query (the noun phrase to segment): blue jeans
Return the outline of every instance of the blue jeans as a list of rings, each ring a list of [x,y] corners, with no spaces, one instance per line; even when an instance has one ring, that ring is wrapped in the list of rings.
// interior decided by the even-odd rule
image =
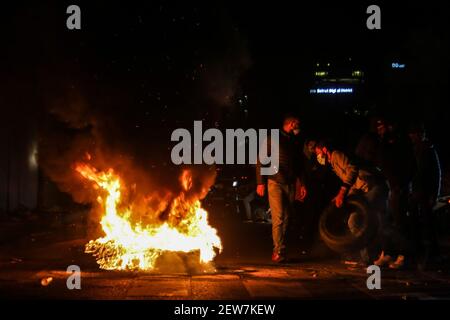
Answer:
[[[282,254],[285,250],[285,239],[289,216],[292,210],[295,194],[295,184],[281,184],[268,178],[268,195],[272,218],[272,233],[274,249],[274,253]]]

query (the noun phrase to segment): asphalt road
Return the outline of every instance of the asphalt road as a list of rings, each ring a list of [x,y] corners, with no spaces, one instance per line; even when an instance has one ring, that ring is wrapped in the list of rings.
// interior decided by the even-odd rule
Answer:
[[[344,264],[338,257],[324,250],[317,250],[323,253],[314,255],[302,251],[301,247],[293,247],[290,254],[291,262],[282,265],[270,263],[271,244],[270,239],[270,225],[233,223],[222,224],[220,231],[225,251],[218,255],[213,265],[206,271],[188,264],[186,256],[173,254],[162,259],[169,259],[172,268],[163,267],[153,272],[133,272],[100,270],[93,257],[84,252],[84,245],[90,239],[75,237],[76,232],[69,233],[66,228],[56,232],[48,231],[29,233],[14,241],[4,242],[0,247],[0,297],[12,299],[215,299],[450,299],[450,268],[443,267],[428,271],[408,270],[381,270],[381,289],[368,290],[366,282],[368,277],[367,269]],[[68,274],[66,270],[68,266],[74,264],[81,267],[81,289],[69,290],[66,285]],[[44,286],[41,280],[50,278],[50,282]]]

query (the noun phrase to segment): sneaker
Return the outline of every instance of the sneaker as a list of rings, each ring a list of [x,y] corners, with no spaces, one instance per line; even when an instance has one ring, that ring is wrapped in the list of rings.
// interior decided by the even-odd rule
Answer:
[[[285,259],[284,255],[280,254],[274,252],[272,255],[272,261],[276,263],[280,263],[285,261]]]
[[[404,265],[405,261],[405,257],[402,255],[398,255],[398,256],[395,262],[389,264],[389,268],[394,269],[401,269]]]
[[[392,262],[392,257],[390,255],[386,255],[385,256],[384,251],[382,251],[379,257],[375,262],[374,260],[374,265],[381,267],[386,265],[390,265]]]

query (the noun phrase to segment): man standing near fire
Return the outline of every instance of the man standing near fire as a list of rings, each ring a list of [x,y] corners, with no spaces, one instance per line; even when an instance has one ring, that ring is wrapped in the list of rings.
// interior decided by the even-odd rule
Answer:
[[[261,163],[258,161],[256,168],[257,194],[262,197],[265,195],[267,183],[269,204],[271,209],[272,221],[273,252],[271,261],[279,263],[285,261],[286,257],[286,247],[285,243],[288,220],[292,210],[295,194],[296,179],[300,177],[300,165],[302,162],[300,158],[302,156],[301,145],[294,136],[299,136],[300,130],[300,119],[295,116],[289,115],[284,117],[283,124],[279,134],[278,151],[278,155],[270,155],[274,157],[278,156],[279,162],[279,167],[276,174],[268,176],[261,175]],[[271,143],[269,138],[267,141],[267,147],[270,153],[270,147]],[[302,187],[302,195],[306,196],[306,190]]]

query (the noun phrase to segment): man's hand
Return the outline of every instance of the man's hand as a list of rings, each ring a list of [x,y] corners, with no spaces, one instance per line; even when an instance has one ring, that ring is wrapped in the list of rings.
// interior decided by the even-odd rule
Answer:
[[[301,180],[297,178],[296,180],[295,189],[295,200],[298,201],[303,202],[305,199],[307,195],[307,191],[305,186],[301,181]]]
[[[344,202],[347,191],[348,190],[344,187],[342,187],[336,197],[332,200],[335,204],[337,208],[341,208]]]
[[[265,193],[265,185],[263,184],[258,184],[256,189],[256,193],[261,197],[264,197]]]
[[[300,192],[301,200],[302,201],[306,198],[307,194],[307,190],[305,186],[303,186],[300,188]]]
[[[345,197],[339,193],[333,200],[333,203],[334,201],[337,208],[341,208],[343,204]]]

